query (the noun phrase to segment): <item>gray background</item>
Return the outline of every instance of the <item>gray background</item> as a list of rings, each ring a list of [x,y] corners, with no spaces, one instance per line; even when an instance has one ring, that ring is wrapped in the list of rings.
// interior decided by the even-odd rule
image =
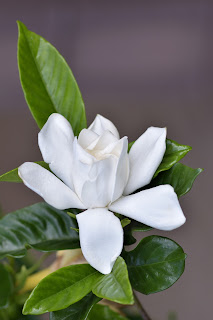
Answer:
[[[32,30],[48,39],[62,54],[71,66],[82,92],[85,102],[89,124],[98,112],[111,119],[117,126],[122,135],[128,135],[130,141],[137,138],[149,125],[168,126],[168,137],[181,143],[191,145],[193,149],[183,162],[193,167],[202,167],[206,170],[197,180],[190,194],[180,200],[188,222],[183,227],[170,233],[152,232],[173,238],[182,246],[188,255],[185,273],[177,283],[167,291],[149,296],[140,296],[142,302],[154,320],[167,319],[169,311],[177,311],[180,320],[212,319],[212,271],[213,267],[212,248],[212,231],[213,221],[211,205],[212,201],[212,138],[213,66],[212,62],[213,50],[212,38],[213,24],[213,2],[204,0],[200,1],[123,1],[12,1],[0,1],[0,154],[0,175],[26,161],[34,161],[42,159],[36,144],[38,129],[32,118],[25,102],[19,81],[16,57],[17,35],[16,19],[21,20]],[[0,183],[0,202],[5,213],[12,211],[40,200],[36,195],[21,184]]]

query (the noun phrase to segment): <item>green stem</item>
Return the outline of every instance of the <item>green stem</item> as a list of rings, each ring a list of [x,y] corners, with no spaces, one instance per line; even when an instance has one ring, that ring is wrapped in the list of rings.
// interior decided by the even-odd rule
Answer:
[[[54,253],[52,252],[48,252],[44,254],[41,257],[31,268],[27,269],[27,274],[28,276],[32,274],[33,272],[37,271],[43,262],[52,254]]]
[[[137,305],[139,310],[140,310],[140,315],[141,315],[143,320],[151,320],[150,316],[149,316],[142,305],[135,292],[134,293],[134,297],[136,304]]]
[[[28,277],[33,273],[39,269],[41,265],[46,259],[50,255],[54,253],[52,252],[48,252],[41,256],[41,257],[33,266],[28,269],[23,265],[22,266],[21,271],[16,275],[16,279],[17,285],[15,289],[16,292],[20,291],[24,286],[26,282],[27,278]]]

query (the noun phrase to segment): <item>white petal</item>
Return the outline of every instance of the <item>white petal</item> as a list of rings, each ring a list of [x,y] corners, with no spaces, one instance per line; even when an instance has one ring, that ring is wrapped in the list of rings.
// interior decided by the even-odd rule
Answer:
[[[74,140],[73,149],[74,160],[73,169],[73,177],[74,187],[77,194],[81,200],[87,208],[101,207],[105,207],[111,202],[112,190],[113,181],[114,181],[116,167],[118,159],[115,156],[111,155],[102,160],[97,160],[95,157],[88,153],[79,145],[77,139]]]
[[[105,130],[101,136],[87,147],[87,150],[100,150],[109,149],[109,146],[114,145],[118,140],[109,130]]]
[[[123,193],[125,187],[128,180],[129,174],[129,159],[127,151],[128,149],[128,141],[127,137],[125,137],[120,140],[119,141],[116,146],[116,151],[120,153],[119,158],[117,165],[115,176],[113,192],[112,198],[112,202],[119,198]],[[121,150],[117,150],[119,149],[119,146]]]
[[[130,170],[129,179],[127,185],[123,194],[127,195],[144,186],[149,184],[154,174],[162,160],[166,149],[166,128],[151,127],[147,129],[145,133],[140,136],[135,142],[132,147],[129,153],[130,166]]]
[[[92,155],[98,160],[104,159],[105,158],[112,154],[118,157],[120,156],[120,152],[121,152],[120,148],[116,146],[119,146],[119,141],[110,131],[106,130],[101,136],[89,145],[86,149],[86,151],[90,153]]]
[[[75,193],[60,180],[49,171],[39,165],[34,163],[26,162],[19,167],[18,172],[25,185],[38,194],[49,204],[58,209],[77,208],[81,209],[85,209],[85,208]]]
[[[83,129],[80,133],[78,138],[78,142],[81,146],[81,147],[85,149],[91,145],[91,143],[92,143],[98,139],[99,137],[100,136],[91,130],[87,129]]]
[[[173,188],[169,185],[161,185],[129,196],[123,197],[118,200],[111,205],[109,209],[113,211],[121,214],[152,227],[157,229],[164,230],[172,230],[179,227],[184,224],[186,220],[181,208],[176,194]]]
[[[90,265],[100,272],[104,274],[109,274],[113,267],[114,263],[121,252],[123,247],[123,230],[119,219],[115,215],[104,208],[98,208],[96,209],[90,209],[81,213],[77,215],[77,219],[79,226],[79,231],[81,248],[84,256]]]
[[[52,171],[68,186],[73,190],[72,175],[72,146],[74,135],[70,124],[61,114],[53,113],[48,119],[46,123],[43,127],[38,136],[39,147],[41,151],[44,161],[48,163]]]
[[[117,129],[113,123],[111,121],[104,117],[100,115],[97,115],[95,119],[88,129],[89,129],[98,134],[98,135],[102,135],[105,130],[108,130],[113,133],[113,135],[117,137],[119,140],[119,134]]]

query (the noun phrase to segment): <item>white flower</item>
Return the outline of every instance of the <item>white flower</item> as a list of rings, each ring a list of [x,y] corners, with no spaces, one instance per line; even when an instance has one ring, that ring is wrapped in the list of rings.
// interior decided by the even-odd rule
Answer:
[[[34,163],[25,163],[19,167],[19,174],[25,184],[31,189],[37,193],[48,203],[58,209],[66,209],[71,208],[88,209],[77,215],[81,248],[86,260],[96,269],[104,274],[110,273],[115,261],[122,251],[123,245],[123,231],[120,221],[112,212],[116,212],[155,228],[162,230],[171,230],[180,226],[186,221],[173,188],[169,185],[163,185],[130,195],[138,189],[149,184],[165,153],[166,128],[151,127],[136,140],[129,153],[127,153],[128,145],[127,137],[120,139],[118,131],[111,121],[99,115],[95,119],[88,129],[83,129],[78,138],[74,136],[72,129],[68,121],[61,114],[52,114],[40,132],[38,138],[39,145],[44,161],[48,163],[53,173]]]

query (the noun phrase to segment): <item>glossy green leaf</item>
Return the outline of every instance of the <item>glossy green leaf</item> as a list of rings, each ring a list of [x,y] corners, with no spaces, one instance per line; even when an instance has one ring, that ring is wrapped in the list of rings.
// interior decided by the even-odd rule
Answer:
[[[182,159],[192,148],[191,147],[186,145],[182,145],[172,140],[168,139],[166,141],[166,150],[162,161],[155,173],[153,178],[155,178],[160,172],[168,170],[176,163]]]
[[[73,265],[66,267],[60,269],[52,273],[43,279],[35,288],[25,303],[23,311],[23,314],[32,314],[36,315],[48,312],[64,309],[77,302],[87,295],[91,290],[94,283],[99,275],[99,273],[88,264],[82,264],[80,265]]]
[[[134,232],[144,232],[152,230],[152,227],[146,225],[138,222],[134,220],[131,220],[131,222],[124,230],[124,245],[130,245],[134,244],[137,240],[134,238],[133,233]]]
[[[99,278],[92,288],[93,293],[97,296],[101,298],[103,298],[122,304],[133,304],[134,300],[131,285],[129,281],[128,273],[126,265],[124,260],[120,257],[118,257],[111,273],[106,275],[100,275]]]
[[[87,295],[82,299],[81,300],[65,309],[53,312],[50,313],[50,320],[84,320],[88,319],[88,316],[94,305],[102,299],[96,297],[94,294],[90,293]]]
[[[118,313],[117,313],[111,309],[107,306],[101,305],[102,304],[96,304],[92,310],[89,315],[88,320],[128,320],[126,317],[122,316]]]
[[[39,203],[16,211],[7,215],[0,220],[0,259],[8,255],[15,257],[21,257],[25,255],[27,246],[43,251],[49,251],[79,248],[79,237],[77,232],[71,229],[71,227],[77,228],[77,221],[68,216],[64,211],[58,210],[45,203]]]
[[[199,168],[197,169],[193,169],[180,163],[176,163],[170,170],[161,173],[152,181],[151,186],[152,187],[164,184],[170,184],[174,189],[179,198],[191,190],[193,184],[196,178],[196,177],[204,170]]]
[[[12,293],[13,285],[10,273],[7,270],[3,264],[0,264],[0,309],[4,309],[5,308],[9,305],[9,301],[11,293]]]
[[[186,145],[182,145],[172,140],[168,139],[166,139],[166,150],[163,158],[161,163],[155,173],[153,177],[154,179],[160,172],[164,171],[169,170],[173,165],[179,161],[192,149],[191,147]],[[131,142],[130,142],[128,146],[128,153],[135,142],[135,141]]]
[[[135,249],[129,252],[124,251],[123,256],[127,264],[131,283],[134,289],[145,294],[149,294],[161,291],[167,289],[175,283],[183,273],[185,266],[185,260],[186,256],[182,248],[175,242],[167,238],[156,236],[150,236],[141,240],[141,241]]]
[[[44,125],[50,115],[51,114],[56,112],[61,114],[68,119],[72,126],[75,135],[78,135],[81,130],[86,127],[86,118],[83,99],[75,79],[69,67],[64,59],[54,47],[42,37],[28,30],[24,24],[18,21],[19,32],[18,49],[18,63],[21,83],[27,103],[40,129]]]
[[[19,177],[18,172],[18,168],[17,168],[15,169],[14,169],[0,176],[0,182],[10,182],[21,183],[22,181],[23,180]],[[49,165],[43,161],[37,161],[39,162],[34,162],[36,163],[48,170],[50,170],[49,167]]]

